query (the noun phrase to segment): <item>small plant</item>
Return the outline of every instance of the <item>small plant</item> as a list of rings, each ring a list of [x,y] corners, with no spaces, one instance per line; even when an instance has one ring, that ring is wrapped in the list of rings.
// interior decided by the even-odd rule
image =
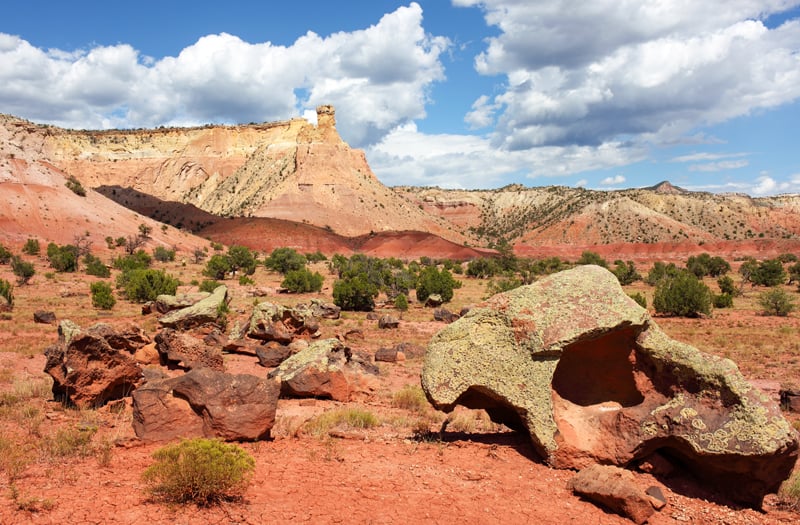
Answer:
[[[8,264],[11,260],[13,255],[5,246],[1,245],[0,246],[0,264]]]
[[[400,293],[395,297],[394,302],[394,307],[398,310],[402,312],[407,311],[409,307],[408,298],[404,293]]]
[[[35,269],[33,264],[22,260],[19,256],[14,256],[11,261],[11,265],[12,271],[17,278],[18,285],[26,285],[35,274]]]
[[[778,492],[779,499],[782,504],[792,509],[796,509],[800,508],[800,472],[795,471],[781,486]]]
[[[83,260],[86,274],[95,276],[97,277],[106,278],[110,277],[110,270],[99,258],[91,254],[87,254]]]
[[[111,286],[107,283],[103,281],[98,281],[90,285],[90,288],[92,300],[92,305],[96,308],[106,310],[111,310],[116,303],[116,299],[114,298]]]
[[[106,236],[104,240],[108,249],[113,249],[115,248],[115,244],[114,239],[112,236]]]
[[[329,435],[330,430],[335,428],[354,429],[366,429],[378,426],[380,423],[377,417],[369,411],[357,408],[351,408],[347,409],[338,409],[328,411],[308,421],[305,426],[306,430],[315,437],[325,437]]]
[[[634,300],[637,304],[643,308],[647,309],[647,300],[645,296],[641,293],[640,292],[636,292],[628,295]]]
[[[712,296],[712,300],[714,308],[724,309],[725,308],[733,308],[733,296],[728,293],[723,293],[721,294]]]
[[[149,239],[152,231],[152,227],[144,223],[142,223],[138,226],[139,236],[145,239]]]
[[[123,290],[128,300],[141,303],[154,300],[160,295],[174,295],[180,283],[177,279],[161,270],[145,269],[135,269],[125,272],[118,276],[116,285]]]
[[[416,412],[423,412],[429,405],[421,387],[417,385],[406,385],[399,391],[394,394],[392,400],[392,406],[403,409],[410,410]]]
[[[298,293],[319,292],[322,288],[324,279],[320,273],[311,271],[304,267],[297,270],[291,270],[286,273],[284,279],[281,283],[281,286],[291,292]]]
[[[0,279],[0,298],[4,298],[7,308],[13,308],[14,302],[13,290],[13,286],[7,281],[3,279]]]
[[[86,197],[86,191],[79,180],[74,176],[70,175],[67,180],[65,184],[67,188],[77,195],[82,197]]]
[[[210,505],[224,501],[241,500],[250,481],[255,468],[255,459],[242,448],[233,444],[226,444],[218,440],[195,438],[161,448],[152,455],[156,462],[145,470],[143,480],[153,498],[170,503],[194,503],[198,505]]]
[[[199,292],[206,292],[211,293],[217,288],[223,284],[216,280],[203,280],[199,285]]]
[[[34,238],[28,238],[22,249],[23,253],[34,256],[40,254],[40,244],[38,240]]]
[[[779,316],[784,317],[796,309],[796,304],[794,300],[786,291],[781,288],[776,286],[760,294],[758,300],[759,304],[763,310],[764,315]]]
[[[253,285],[256,283],[253,279],[246,275],[241,275],[238,281],[240,286],[248,286]]]
[[[153,251],[153,258],[160,262],[170,262],[175,260],[176,250],[172,249],[168,249],[162,246],[157,246]]]
[[[51,267],[60,272],[74,272],[78,270],[79,252],[78,247],[74,245],[66,245],[60,246],[53,243],[49,243],[47,249],[47,256]]]
[[[98,430],[96,426],[90,425],[80,425],[82,426],[71,427],[60,429],[54,434],[47,436],[43,439],[42,447],[45,453],[52,459],[56,459],[72,457],[87,457],[93,454],[92,438]]]

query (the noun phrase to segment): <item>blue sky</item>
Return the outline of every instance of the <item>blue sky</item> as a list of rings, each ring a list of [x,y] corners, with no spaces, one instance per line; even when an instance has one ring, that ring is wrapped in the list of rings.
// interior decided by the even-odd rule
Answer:
[[[311,115],[317,104],[335,104],[340,134],[351,146],[363,148],[376,175],[387,185],[437,185],[442,187],[493,188],[516,182],[531,186],[554,184],[602,189],[650,186],[664,179],[689,189],[762,195],[800,192],[800,149],[795,145],[800,119],[800,0],[595,0],[591,2],[502,0],[299,2],[230,1],[223,3],[142,0],[135,2],[27,0],[9,7],[0,20],[0,112],[72,128],[144,127],[269,121]]]

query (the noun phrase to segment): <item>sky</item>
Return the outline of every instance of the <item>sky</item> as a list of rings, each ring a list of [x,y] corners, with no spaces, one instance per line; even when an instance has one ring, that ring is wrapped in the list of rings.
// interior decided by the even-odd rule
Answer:
[[[8,5],[0,19],[0,112],[66,128],[95,129],[249,123],[305,117],[313,121],[318,104],[334,104],[339,134],[353,147],[364,149],[373,172],[385,184],[487,189],[513,184],[578,186],[594,189],[645,187],[667,180],[689,190],[744,193],[755,196],[800,192],[800,0],[420,0],[413,2],[378,0],[271,2],[230,0],[226,2],[73,0],[69,2],[29,0]]]

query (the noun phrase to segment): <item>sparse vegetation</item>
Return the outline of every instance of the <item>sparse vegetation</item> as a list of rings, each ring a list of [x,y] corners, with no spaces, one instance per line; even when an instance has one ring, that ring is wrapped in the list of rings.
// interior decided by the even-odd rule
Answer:
[[[708,315],[711,311],[712,301],[712,295],[708,287],[699,280],[693,273],[683,270],[672,276],[666,277],[661,280],[656,288],[653,299],[653,306],[656,312],[661,314],[686,317],[696,317],[702,314]]]
[[[7,264],[10,262],[13,255],[5,246],[1,245],[0,246],[0,264]]]
[[[409,305],[407,296],[403,293],[399,293],[395,298],[393,304],[394,308],[402,312],[408,311]]]
[[[368,429],[380,425],[378,418],[372,412],[358,408],[343,408],[328,411],[312,419],[306,423],[305,428],[308,433],[316,437],[324,437],[328,435],[331,430],[335,428],[346,429]]]
[[[370,311],[374,309],[375,305],[375,299],[379,293],[378,287],[369,282],[365,274],[360,274],[353,277],[348,277],[335,281],[333,288],[333,300],[335,304],[344,310],[359,311]]]
[[[266,268],[280,273],[284,275],[290,271],[294,270],[298,270],[305,267],[307,261],[306,257],[295,250],[291,248],[283,248],[275,248],[270,255],[265,259],[264,264]]]
[[[19,256],[13,256],[11,262],[12,273],[17,277],[17,281],[19,285],[26,285],[35,274],[35,269],[32,263],[24,261]]]
[[[40,244],[38,239],[33,238],[29,238],[23,246],[22,251],[23,253],[34,256],[39,255],[40,251]]]
[[[110,277],[110,268],[97,257],[87,253],[83,260],[86,274],[104,278]]]
[[[143,473],[143,480],[146,484],[149,492],[155,499],[170,503],[193,503],[199,505],[210,505],[228,501],[240,500],[248,486],[255,468],[255,459],[239,446],[211,439],[197,438],[159,448],[153,455],[155,462]]]
[[[218,287],[222,285],[219,281],[206,279],[202,281],[199,285],[199,292],[206,292],[210,293],[214,291]]]
[[[169,249],[165,247],[161,246],[156,246],[153,251],[153,258],[160,262],[170,262],[175,260],[176,253],[176,249]]]
[[[4,299],[7,308],[12,308],[14,304],[13,287],[9,282],[3,279],[0,279],[0,298]]]
[[[103,281],[98,281],[90,285],[92,304],[95,308],[106,310],[112,309],[116,303],[111,286],[107,283]]]
[[[784,317],[796,309],[796,304],[794,299],[784,290],[780,286],[776,286],[759,294],[758,302],[762,309],[764,315],[780,316]]]
[[[292,293],[298,293],[319,292],[322,288],[324,279],[320,273],[316,272],[312,272],[306,268],[296,270],[292,270],[286,273],[284,279],[281,283],[281,287],[285,288]]]
[[[51,267],[60,272],[74,272],[78,270],[78,265],[79,251],[77,246],[73,245],[68,245],[60,246],[53,243],[49,243],[47,249],[47,256]]]
[[[86,191],[79,180],[75,176],[71,175],[67,179],[65,184],[67,188],[77,195],[82,197],[86,197]]]
[[[460,288],[462,283],[454,279],[449,271],[445,269],[439,270],[434,266],[430,266],[421,270],[419,276],[416,288],[417,301],[424,302],[431,294],[439,294],[444,302],[448,302],[453,299],[454,289]]]
[[[127,299],[134,302],[143,302],[155,300],[157,296],[163,294],[174,295],[179,284],[178,280],[162,270],[146,269],[133,269],[122,273],[118,276],[116,284],[118,289],[122,289]]]

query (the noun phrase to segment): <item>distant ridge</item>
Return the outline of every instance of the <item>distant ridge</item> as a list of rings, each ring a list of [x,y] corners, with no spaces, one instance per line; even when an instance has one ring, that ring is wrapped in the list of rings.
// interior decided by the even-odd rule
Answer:
[[[683,188],[676,186],[672,184],[668,181],[663,181],[651,186],[643,189],[655,192],[660,194],[675,195],[691,193],[689,191]]]

